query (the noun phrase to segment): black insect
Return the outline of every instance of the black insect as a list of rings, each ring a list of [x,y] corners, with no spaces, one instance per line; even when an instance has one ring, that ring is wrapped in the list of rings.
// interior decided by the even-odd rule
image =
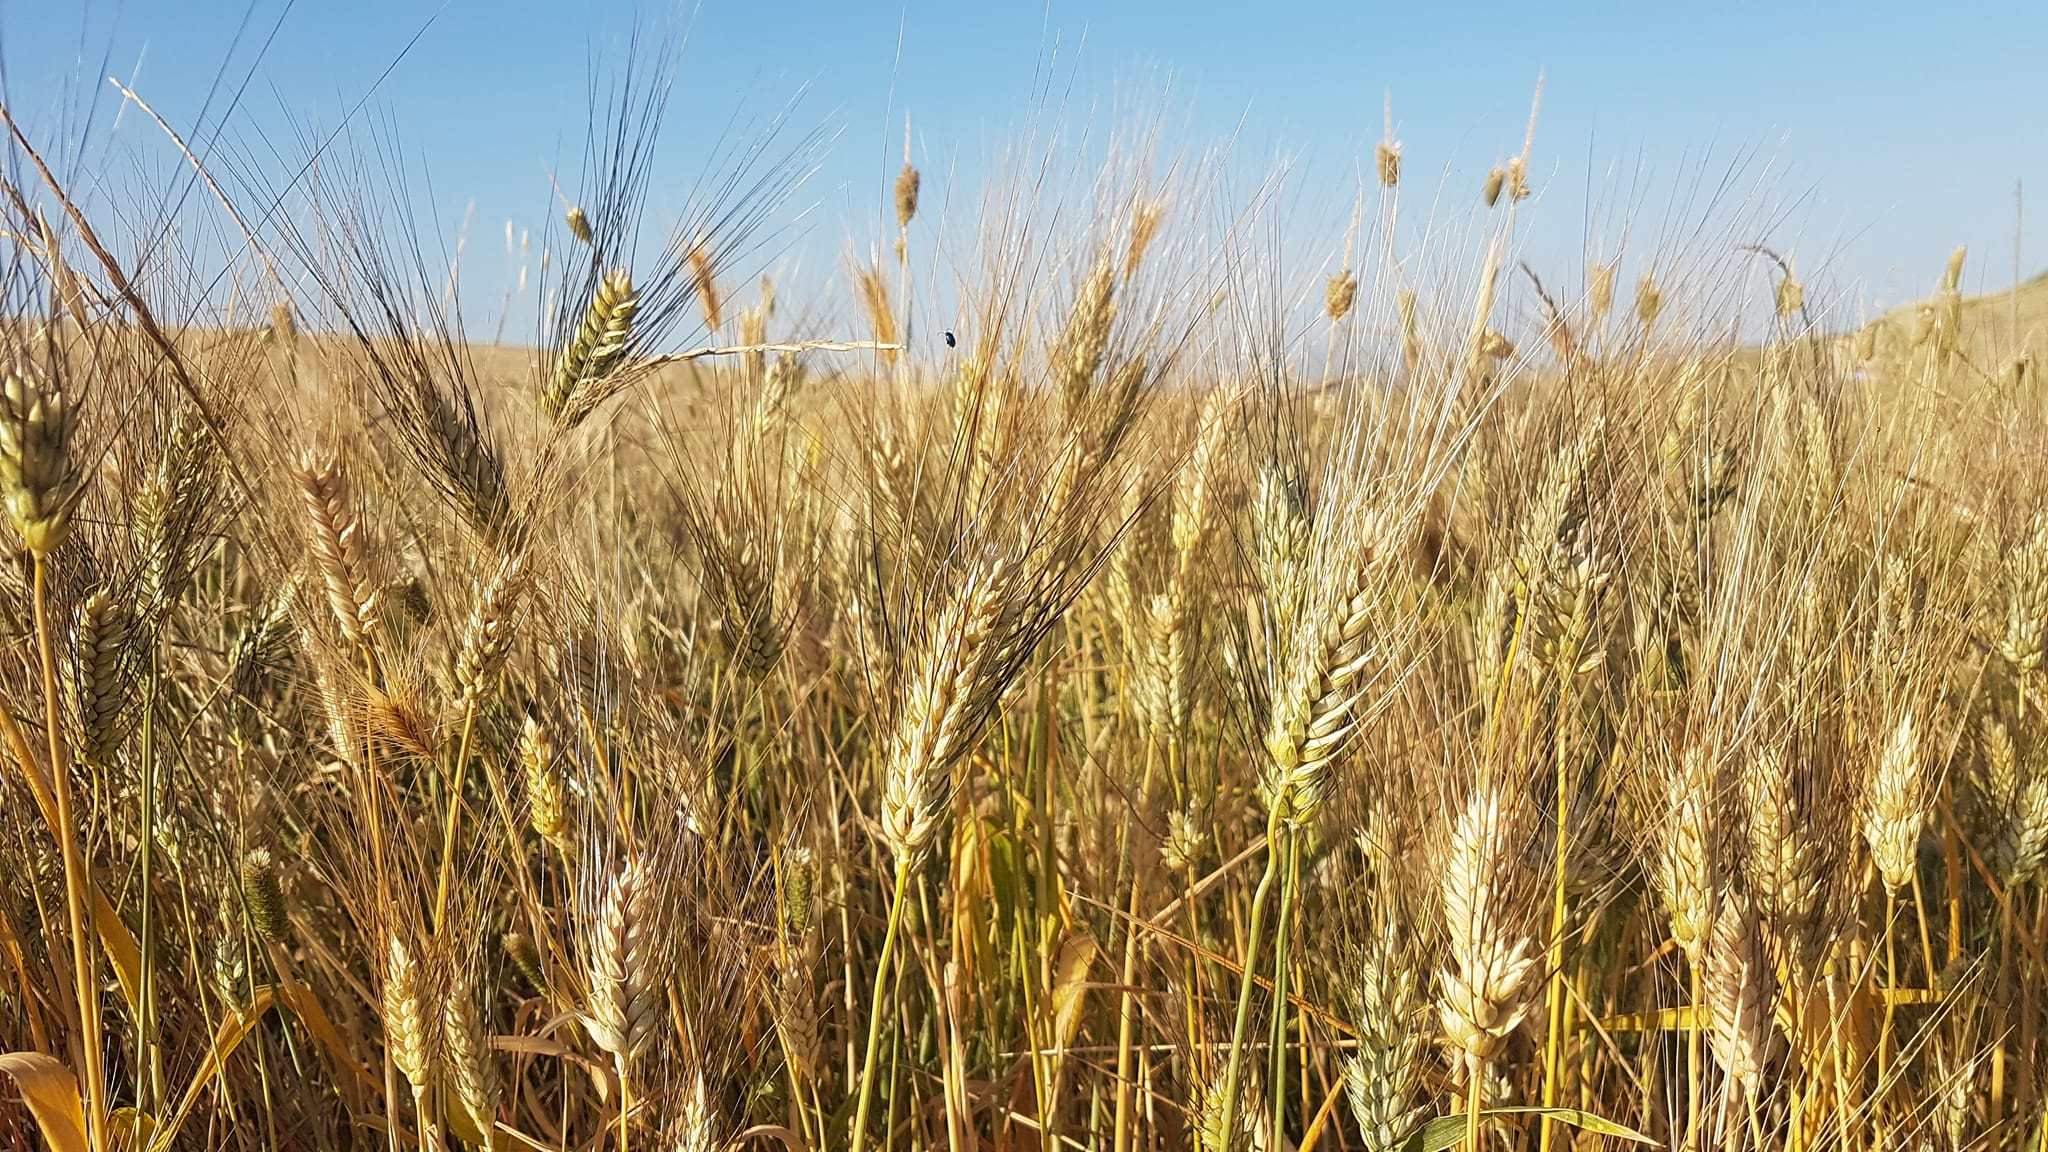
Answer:
[[[956,340],[954,332],[950,330],[946,330],[943,334],[946,345],[950,348],[956,347]]]

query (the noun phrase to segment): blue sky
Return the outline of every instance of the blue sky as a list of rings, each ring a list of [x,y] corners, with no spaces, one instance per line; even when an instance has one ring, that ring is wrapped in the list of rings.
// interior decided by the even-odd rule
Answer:
[[[1968,288],[1997,289],[2012,277],[2014,181],[2048,207],[2048,91],[2036,79],[2048,38],[2048,4],[1838,3],[1206,3],[769,3],[704,0],[691,6],[522,0],[146,0],[31,3],[0,1],[0,46],[10,107],[47,131],[82,77],[122,76],[184,132],[200,122],[216,77],[253,75],[229,133],[290,148],[294,131],[330,128],[359,105],[427,166],[437,211],[501,245],[505,220],[529,228],[551,209],[545,166],[570,162],[580,142],[593,62],[620,60],[635,18],[687,34],[657,183],[679,185],[731,124],[762,124],[798,98],[791,123],[837,134],[798,202],[812,212],[777,238],[781,259],[837,272],[839,252],[874,235],[901,152],[906,112],[929,203],[971,196],[988,158],[1035,122],[1106,126],[1135,107],[1163,117],[1171,140],[1193,151],[1228,138],[1237,166],[1259,171],[1290,164],[1291,219],[1319,237],[1341,234],[1357,179],[1369,170],[1389,90],[1411,186],[1464,204],[1490,165],[1519,148],[1536,75],[1546,76],[1533,168],[1545,233],[1531,247],[1560,259],[1583,246],[1589,220],[1635,205],[1640,218],[1685,215],[1672,196],[1732,173],[1768,202],[1769,239],[1828,282],[1840,307],[1894,303],[1926,292],[1954,244],[1971,244]],[[154,128],[127,114],[105,148],[160,148]],[[2036,212],[2039,239],[2020,251],[2028,276],[2048,257],[2048,213]]]

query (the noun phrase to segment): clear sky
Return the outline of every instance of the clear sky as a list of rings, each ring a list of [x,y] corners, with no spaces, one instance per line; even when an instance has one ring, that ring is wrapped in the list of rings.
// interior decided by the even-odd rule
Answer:
[[[813,212],[781,239],[785,259],[836,265],[839,250],[872,234],[900,159],[907,112],[928,201],[971,194],[984,160],[1052,108],[1069,124],[1108,124],[1130,106],[1157,111],[1190,150],[1230,138],[1239,165],[1291,164],[1297,214],[1325,233],[1349,217],[1351,189],[1369,169],[1388,91],[1412,186],[1448,199],[1472,196],[1488,166],[1519,148],[1536,75],[1546,76],[1533,165],[1537,214],[1579,246],[1593,204],[1660,215],[1690,180],[1764,187],[1773,241],[1831,284],[1838,302],[1895,303],[1927,292],[1954,244],[1972,245],[1966,288],[2001,288],[2013,275],[2015,181],[2048,207],[2048,88],[2038,77],[2048,50],[2048,6],[2038,2],[1522,3],[1078,3],[775,3],[705,0],[689,6],[553,0],[66,0],[0,2],[0,46],[10,107],[47,130],[82,77],[123,77],[183,131],[201,123],[217,78],[254,76],[227,131],[291,147],[294,131],[330,128],[358,106],[426,164],[440,210],[491,237],[551,210],[544,166],[567,162],[580,142],[593,61],[620,59],[636,17],[687,36],[663,151],[663,179],[684,180],[732,123],[764,123],[797,97],[792,124],[837,133],[817,172],[796,199]],[[2048,212],[2019,255],[2028,276],[2048,249]],[[128,113],[114,137],[142,140],[156,130]]]

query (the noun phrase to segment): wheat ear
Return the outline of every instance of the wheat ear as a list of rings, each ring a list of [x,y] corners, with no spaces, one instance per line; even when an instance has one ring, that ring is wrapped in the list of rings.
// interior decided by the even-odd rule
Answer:
[[[379,586],[370,573],[362,525],[352,504],[349,484],[336,456],[307,453],[293,473],[305,507],[312,554],[324,584],[330,608],[347,642],[366,649],[379,624]]]
[[[121,716],[128,703],[131,674],[128,650],[131,630],[129,609],[124,602],[103,590],[94,592],[80,605],[73,631],[74,685],[79,724],[83,734],[78,750],[86,764],[104,766],[121,742]]]
[[[1863,832],[1878,870],[1888,890],[1896,892],[1910,883],[1918,858],[1918,845],[1926,817],[1924,760],[1912,713],[1903,713],[1878,757],[1864,797]]]
[[[882,837],[898,860],[916,860],[929,844],[943,810],[951,768],[977,735],[972,726],[985,712],[987,689],[984,671],[998,654],[991,651],[1007,596],[1002,562],[980,567],[963,582],[931,628],[932,641],[910,683],[887,748],[881,821]]]
[[[86,477],[70,447],[81,413],[62,387],[22,365],[10,366],[0,387],[0,495],[9,517],[31,553],[48,554],[68,538],[72,527],[72,513],[85,491]]]
[[[529,715],[523,723],[518,745],[518,755],[525,784],[529,825],[537,835],[566,857],[572,853],[567,791],[562,782],[556,751],[547,729]]]
[[[621,268],[606,273],[595,289],[575,336],[561,348],[554,373],[549,377],[540,399],[543,410],[563,426],[573,426],[587,416],[601,397],[601,386],[624,360],[632,342],[634,318],[641,302],[629,272]]]
[[[1397,1152],[1421,1122],[1426,1110],[1414,1104],[1412,1090],[1418,1076],[1422,1038],[1416,1026],[1415,980],[1399,951],[1392,921],[1350,956],[1344,975],[1358,1045],[1344,1066],[1344,1086],[1367,1152]]]
[[[665,981],[654,877],[645,864],[637,861],[626,864],[609,883],[586,940],[585,975],[588,987],[583,1023],[596,1046],[614,1057],[622,1072],[650,1041],[661,1018]]]
[[[441,1039],[449,1083],[456,1103],[466,1114],[475,1133],[481,1136],[485,1149],[496,1147],[495,1129],[501,1089],[489,1043],[489,1033],[476,977],[451,974],[450,985],[442,1002]]]
[[[1715,900],[1719,882],[1715,812],[1716,792],[1709,755],[1697,749],[1687,748],[1666,783],[1665,802],[1655,877],[1664,899],[1674,941],[1695,965],[1699,964],[1716,919]]]
[[[1454,1061],[1464,1076],[1477,1082],[1508,1036],[1526,1019],[1536,987],[1537,955],[1532,939],[1514,928],[1513,890],[1517,851],[1506,822],[1508,803],[1497,786],[1483,785],[1475,790],[1452,826],[1439,888],[1450,964],[1439,971],[1439,1013]]]
[[[1712,1051],[1717,1062],[1741,1089],[1746,1103],[1756,1101],[1769,1052],[1777,997],[1775,981],[1754,909],[1738,892],[1723,893],[1706,961],[1706,989]]]

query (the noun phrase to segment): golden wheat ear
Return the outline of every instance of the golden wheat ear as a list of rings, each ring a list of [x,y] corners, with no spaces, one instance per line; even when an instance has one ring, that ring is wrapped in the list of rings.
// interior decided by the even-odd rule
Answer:
[[[302,498],[312,558],[323,583],[329,607],[345,641],[367,649],[380,624],[380,586],[372,575],[363,527],[352,502],[350,484],[337,456],[308,452],[292,473]]]
[[[614,268],[597,283],[574,336],[561,347],[554,370],[540,395],[541,409],[564,427],[573,427],[588,416],[606,396],[606,385],[633,348],[634,319],[641,302],[629,271]]]
[[[1449,965],[1439,971],[1438,1011],[1456,1076],[1472,1085],[1480,1081],[1508,1038],[1527,1018],[1542,983],[1538,963],[1542,957],[1524,928],[1528,910],[1515,905],[1514,892],[1528,887],[1515,873],[1520,866],[1512,809],[1522,801],[1505,795],[1499,785],[1484,784],[1475,788],[1449,828],[1439,888]]]
[[[667,973],[657,878],[648,865],[634,860],[617,869],[605,886],[600,902],[585,929],[584,979],[587,987],[582,1022],[593,1043],[613,1057],[623,1076],[631,1063],[650,1042],[662,1020]]]
[[[1739,1088],[1746,1102],[1758,1097],[1774,1037],[1774,1016],[1780,995],[1754,908],[1737,892],[1724,893],[1706,959],[1711,1045],[1715,1059]]]
[[[381,1005],[387,1050],[393,1062],[418,1094],[428,1091],[438,1074],[441,1049],[441,974],[431,956],[423,955],[419,943],[409,942],[403,932],[394,931],[388,936],[382,974]]]

